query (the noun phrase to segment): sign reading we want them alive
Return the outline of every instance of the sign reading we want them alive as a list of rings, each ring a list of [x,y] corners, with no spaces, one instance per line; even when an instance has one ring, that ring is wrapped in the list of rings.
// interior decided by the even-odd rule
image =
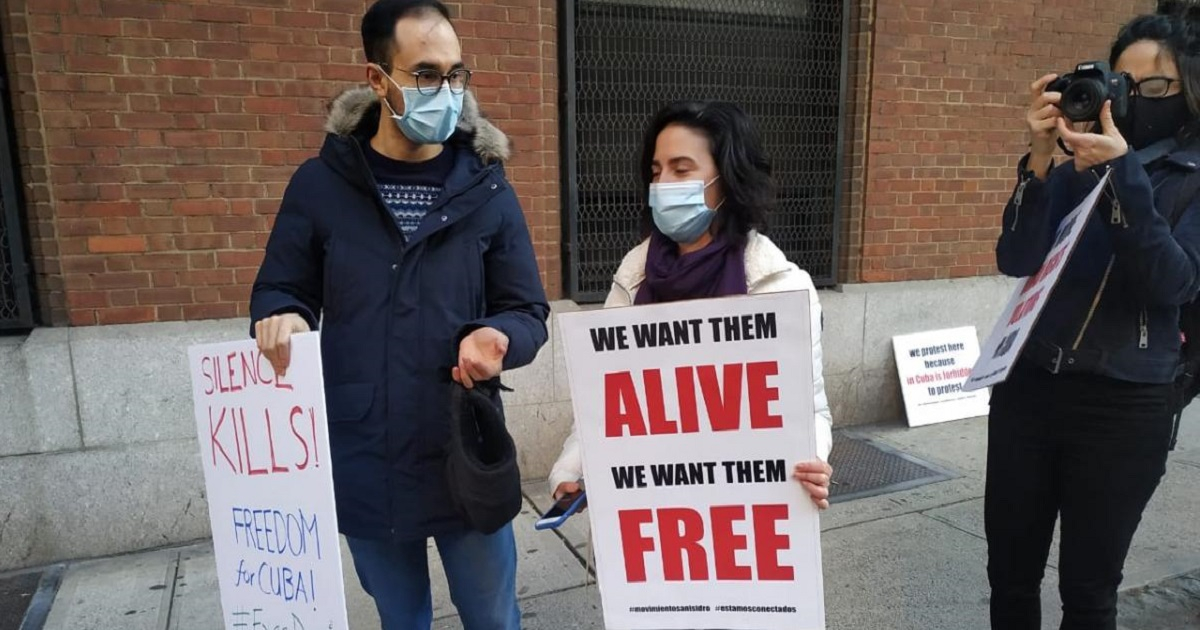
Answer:
[[[813,630],[825,627],[817,509],[801,485],[790,477],[793,463],[816,458],[812,365],[807,293],[797,292],[602,310],[561,315],[558,320],[564,338],[576,424],[581,445],[605,626],[615,630],[662,630],[704,628],[740,630]]]

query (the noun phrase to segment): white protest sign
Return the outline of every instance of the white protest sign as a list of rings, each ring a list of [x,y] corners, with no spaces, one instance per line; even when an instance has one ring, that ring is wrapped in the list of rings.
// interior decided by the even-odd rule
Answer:
[[[815,630],[825,628],[818,512],[804,488],[790,477],[794,463],[816,458],[808,295],[796,292],[572,313],[559,316],[566,352],[576,424],[584,456],[585,479],[606,628],[617,630],[663,630],[704,628],[739,630]]]
[[[1110,176],[1107,172],[1097,185],[1076,208],[1063,219],[1057,229],[1054,242],[1038,272],[1022,281],[1015,290],[986,342],[968,380],[963,387],[964,391],[973,391],[1004,381],[1018,358],[1039,316],[1089,221],[1092,212]]]
[[[963,385],[979,355],[979,346],[975,326],[950,329],[924,332],[893,337],[894,350],[909,427],[915,427],[987,415],[989,408],[987,391],[963,392]]]
[[[195,413],[208,501],[225,629],[278,628],[284,630],[343,630],[348,629],[333,488],[318,332],[291,337],[291,365],[284,379],[279,377],[251,340],[190,347],[189,352]]]

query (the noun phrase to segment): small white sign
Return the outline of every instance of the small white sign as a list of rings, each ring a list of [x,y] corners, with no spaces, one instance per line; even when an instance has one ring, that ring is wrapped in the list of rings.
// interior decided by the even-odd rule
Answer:
[[[893,341],[895,355],[909,426],[915,427],[987,415],[989,407],[987,391],[963,391],[963,385],[971,372],[971,367],[979,357],[979,344],[974,326],[894,336]]]
[[[251,340],[189,347],[189,366],[192,377],[194,407],[206,488],[225,629],[344,630],[348,629],[334,494],[318,332],[293,336],[291,366],[284,378],[279,377]]]
[[[581,442],[605,627],[610,630],[673,630],[703,628],[742,630],[823,630],[824,611],[818,511],[802,486],[790,476],[794,463],[816,458],[812,365],[807,293],[800,292],[672,303],[565,314],[557,318],[565,345],[577,429]]]
[[[1085,229],[1100,196],[1110,177],[1110,173],[1106,173],[1097,185],[1077,207],[1060,222],[1053,244],[1038,272],[1022,281],[1015,290],[982,349],[981,355],[963,389],[969,391],[985,388],[1005,380],[1020,354],[1065,266]]]

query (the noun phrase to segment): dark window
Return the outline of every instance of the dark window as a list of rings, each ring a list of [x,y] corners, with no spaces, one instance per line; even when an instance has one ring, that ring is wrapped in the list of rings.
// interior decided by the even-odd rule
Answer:
[[[8,108],[9,94],[5,65],[0,61],[0,330],[27,329],[33,326],[33,318],[27,262],[25,255],[25,234],[21,220],[20,198],[17,184],[19,173],[12,142],[11,112]],[[0,60],[4,53],[0,49]]]
[[[642,132],[656,109],[676,99],[726,100],[741,104],[756,120],[774,168],[778,188],[778,212],[770,218],[770,237],[821,286],[834,284],[840,182],[841,130],[845,60],[846,3],[842,0],[789,1],[785,0],[567,0],[562,4],[563,84],[563,121],[565,262],[569,296],[580,301],[603,300],[622,256],[638,242],[642,196],[637,170]]]

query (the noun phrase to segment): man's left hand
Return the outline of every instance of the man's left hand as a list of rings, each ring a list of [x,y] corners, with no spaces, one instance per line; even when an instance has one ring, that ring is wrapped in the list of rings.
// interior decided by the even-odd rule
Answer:
[[[1102,133],[1098,134],[1077,132],[1070,128],[1064,117],[1058,119],[1058,128],[1063,142],[1073,151],[1076,171],[1081,172],[1106,163],[1121,157],[1128,153],[1129,145],[1117,128],[1113,119],[1111,109],[1111,101],[1107,101],[1103,106],[1100,117]]]
[[[503,361],[508,349],[509,339],[505,334],[493,328],[479,328],[464,338],[460,344],[457,366],[452,369],[452,378],[468,389],[473,388],[476,381],[487,381],[500,375],[503,365]]]

